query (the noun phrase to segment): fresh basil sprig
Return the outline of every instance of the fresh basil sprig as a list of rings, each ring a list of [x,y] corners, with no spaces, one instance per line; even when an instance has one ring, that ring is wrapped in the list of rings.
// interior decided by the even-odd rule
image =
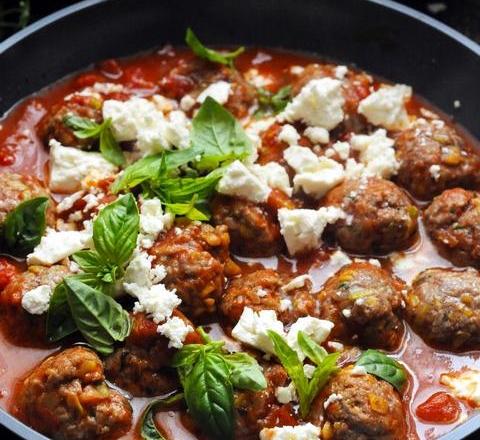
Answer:
[[[75,136],[80,139],[99,139],[99,148],[101,153],[106,160],[117,166],[121,166],[125,164],[125,157],[118,143],[114,137],[111,128],[111,120],[107,119],[100,124],[97,123],[88,118],[84,118],[73,115],[68,115],[64,117],[63,121],[65,125],[72,129]]]
[[[144,411],[140,421],[140,435],[143,440],[165,440],[164,436],[159,432],[155,424],[154,417],[155,413],[160,410],[165,410],[173,407],[184,399],[183,393],[178,393],[164,398],[157,399],[150,403]]]
[[[281,87],[275,94],[263,88],[257,88],[257,94],[258,98],[259,108],[255,113],[255,116],[259,117],[263,116],[268,113],[277,114],[284,110],[287,105],[291,99],[292,87],[290,86]]]
[[[400,391],[405,383],[407,379],[404,369],[399,362],[377,350],[369,349],[362,353],[362,354],[356,363],[357,366],[362,366],[367,372],[380,378],[388,382]]]
[[[257,391],[264,389],[267,384],[261,368],[254,358],[245,353],[228,354],[223,351],[224,342],[212,341],[199,329],[205,343],[184,345],[174,356],[172,364],[176,369],[184,389],[185,400],[188,408],[193,417],[211,438],[226,440],[233,438],[235,418],[233,388]]]
[[[278,358],[293,382],[297,391],[300,407],[300,414],[303,418],[307,417],[310,410],[310,406],[320,390],[324,387],[331,375],[338,370],[337,361],[339,353],[326,354],[309,336],[302,332],[298,333],[297,339],[302,350],[307,349],[305,354],[314,361],[317,365],[310,380],[306,377],[303,366],[295,350],[290,347],[281,335],[269,329],[268,334],[273,343],[276,356]]]
[[[44,233],[46,226],[46,212],[48,201],[48,197],[37,197],[20,203],[15,209],[8,213],[4,222],[1,226],[1,233],[6,249],[14,255],[23,256],[32,251],[36,245],[38,245]]]
[[[232,69],[234,66],[234,61],[236,57],[243,53],[245,49],[244,47],[240,47],[234,51],[230,52],[219,52],[208,48],[203,45],[198,38],[194,33],[191,28],[188,28],[186,32],[185,40],[187,44],[197,56],[212,62],[230,66]]]

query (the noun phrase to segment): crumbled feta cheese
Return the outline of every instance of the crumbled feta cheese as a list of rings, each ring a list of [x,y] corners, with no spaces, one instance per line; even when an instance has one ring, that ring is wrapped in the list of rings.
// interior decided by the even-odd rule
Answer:
[[[344,118],[343,105],[345,101],[343,95],[341,85],[341,81],[330,78],[323,78],[319,79],[314,79],[308,82],[286,107],[284,111],[279,115],[279,119],[292,122],[301,120],[308,125],[322,127],[328,130],[335,128]]]
[[[249,138],[252,144],[252,154],[244,161],[252,164],[257,160],[258,156],[258,150],[261,146],[261,139],[260,135],[270,127],[275,121],[275,117],[270,117],[258,120],[254,120],[247,125],[245,129],[245,132]]]
[[[350,374],[353,375],[366,375],[367,373],[367,372],[364,366],[355,365],[350,371]]]
[[[256,291],[257,296],[261,298],[266,297],[268,294],[267,290],[266,290],[262,288],[258,288]]]
[[[158,94],[156,94],[152,96],[152,101],[159,110],[163,113],[168,113],[178,108],[178,105],[176,101],[172,99],[170,99]]]
[[[151,274],[153,257],[149,255],[145,252],[140,252],[132,259],[126,268],[123,280],[124,284],[130,285],[131,284],[135,284],[135,288],[144,287],[151,287],[152,283],[152,278]]]
[[[179,149],[187,149],[190,145],[190,137],[191,123],[183,111],[176,110],[171,112],[168,116],[168,122],[165,127],[165,138],[168,145],[176,146]]]
[[[393,139],[387,137],[385,129],[379,129],[370,135],[354,135],[351,139],[351,144],[352,148],[360,153],[359,158],[362,164],[365,166],[364,171],[366,174],[385,178],[387,179],[397,173],[400,165],[395,156],[395,151],[393,147],[394,143]]]
[[[77,148],[63,146],[58,141],[51,139],[49,143],[50,147],[50,180],[49,185],[51,190],[55,192],[66,193],[72,193],[81,189],[82,180],[93,173],[99,178],[106,178],[117,172],[118,168],[103,158],[100,153],[83,151]]]
[[[326,144],[328,143],[330,139],[328,130],[322,127],[307,127],[304,132],[304,136],[305,136],[312,142],[316,144]]]
[[[42,237],[40,243],[34,248],[33,252],[27,255],[27,263],[30,265],[51,265],[81,250],[92,246],[92,232],[89,228],[82,231],[57,231],[47,227],[46,235]]]
[[[340,159],[344,160],[348,159],[350,152],[350,146],[348,142],[335,142],[332,146],[333,150],[339,155]]]
[[[317,368],[313,365],[309,364],[304,364],[303,368],[305,376],[309,379],[311,379],[316,369]]]
[[[162,206],[160,200],[156,198],[142,200],[140,211],[140,232],[145,235],[150,235],[155,239],[161,231],[171,226],[173,221],[173,218],[171,214],[163,214]]]
[[[334,325],[331,321],[319,319],[310,316],[300,318],[293,324],[288,332],[286,340],[289,346],[296,351],[301,361],[305,360],[305,355],[299,345],[297,340],[299,331],[303,331],[306,335],[310,337],[319,344],[322,344],[327,338],[334,326]]]
[[[440,378],[440,382],[452,389],[455,396],[462,399],[468,400],[473,405],[480,408],[480,371],[468,369],[463,371],[445,374],[442,374]]]
[[[368,258],[368,263],[375,266],[379,267],[383,267],[381,265],[381,263],[378,259],[370,258],[369,260]]]
[[[84,212],[87,212],[99,205],[99,196],[96,195],[92,193],[90,193],[86,195],[83,199],[86,203],[85,207],[83,209]]]
[[[186,337],[189,333],[193,331],[192,326],[186,324],[181,318],[174,316],[166,321],[165,323],[157,327],[157,332],[169,339],[168,347],[171,348],[172,347],[178,349],[182,348],[184,342]]]
[[[405,102],[409,100],[412,95],[412,88],[404,85],[396,85],[394,86],[385,86],[374,92],[362,100],[359,104],[358,109],[358,113],[362,114],[366,117],[368,121],[375,125],[379,125],[391,130],[401,130],[409,127],[409,118],[405,106]]]
[[[287,283],[288,284],[283,285],[281,289],[283,292],[287,292],[303,287],[307,281],[312,281],[312,279],[310,275],[306,274],[295,277]]]
[[[124,88],[122,84],[109,83],[109,82],[104,83],[100,82],[96,82],[93,86],[93,90],[96,92],[104,94],[118,93],[122,92]]]
[[[305,70],[304,67],[296,65],[290,67],[290,73],[294,75],[301,75],[304,71]]]
[[[257,88],[262,88],[271,84],[272,83],[272,79],[267,76],[263,75],[259,73],[258,69],[252,68],[251,67],[244,75],[246,80],[250,83]]]
[[[344,79],[344,78],[348,72],[348,68],[347,67],[343,65],[338,65],[340,66],[336,66],[334,70],[334,74],[337,79]]]
[[[196,103],[196,101],[191,95],[187,94],[183,96],[180,101],[180,107],[183,111],[187,112],[193,108],[193,107]]]
[[[326,410],[329,406],[331,404],[342,399],[342,396],[339,394],[334,393],[330,394],[323,404],[324,409]]]
[[[239,197],[258,203],[264,202],[268,199],[271,189],[241,162],[237,160],[232,163],[227,169],[217,185],[217,192],[224,194]]]
[[[330,257],[330,263],[336,266],[341,267],[349,264],[353,262],[352,261],[347,254],[346,254],[341,250],[336,250]]]
[[[351,317],[351,313],[352,313],[350,309],[344,309],[342,310],[342,314],[346,319],[347,317],[347,319]]]
[[[293,304],[291,300],[292,299],[286,298],[282,299],[280,301],[279,311],[282,312],[288,311],[293,309]]]
[[[365,166],[361,163],[358,163],[355,159],[351,158],[350,158],[346,160],[345,169],[345,178],[348,179],[354,179],[358,178],[362,176],[365,170]]]
[[[331,348],[335,351],[339,352],[344,350],[344,346],[342,343],[334,341],[328,341],[327,344],[327,346]]]
[[[66,197],[57,205],[56,209],[57,213],[61,213],[70,209],[74,206],[74,204],[84,196],[85,192],[86,191],[82,190],[77,192],[76,192]]]
[[[298,400],[295,386],[293,382],[291,382],[288,386],[284,387],[277,387],[275,390],[275,395],[276,397],[278,402],[282,404],[287,404]]]
[[[134,305],[133,312],[135,313],[139,313],[143,312],[150,316],[157,325],[171,316],[174,309],[181,303],[181,299],[176,295],[175,290],[169,290],[162,284],[156,284],[149,288],[136,288],[135,295],[138,300]]]
[[[263,310],[256,312],[249,307],[245,307],[239,320],[232,331],[232,336],[238,340],[267,353],[274,354],[274,347],[267,333],[268,330],[272,330],[283,336],[284,333],[283,323],[277,319],[276,313],[272,310]]]
[[[317,248],[320,243],[321,236],[327,224],[335,223],[339,218],[345,218],[345,214],[342,210],[332,207],[323,207],[318,210],[304,209],[297,209],[289,210],[285,208],[278,209],[278,218],[280,225],[282,234],[286,243],[288,250],[291,255]]]
[[[24,310],[31,314],[40,315],[48,311],[50,299],[53,293],[52,288],[48,285],[41,285],[37,287],[24,293],[21,303]]]
[[[300,141],[300,136],[295,127],[289,124],[284,124],[286,125],[283,125],[278,135],[278,139],[279,141],[287,143],[289,145],[293,145],[298,144],[299,139]]]
[[[264,428],[260,433],[260,440],[316,440],[320,439],[320,435],[321,431],[319,427],[316,426],[311,423],[306,424],[293,426],[286,426],[270,428]]]
[[[279,163],[275,162],[270,162],[264,165],[254,164],[248,167],[255,175],[269,187],[272,189],[277,189],[283,192],[290,197],[292,196],[293,190],[291,186],[288,174],[284,167],[282,167]]]
[[[429,170],[430,174],[435,181],[438,181],[441,176],[441,169],[440,165],[436,164],[434,164],[430,166]]]
[[[221,105],[225,104],[228,100],[231,89],[231,84],[225,81],[219,81],[209,85],[208,87],[201,92],[197,98],[197,102],[203,103],[207,97],[211,97]]]

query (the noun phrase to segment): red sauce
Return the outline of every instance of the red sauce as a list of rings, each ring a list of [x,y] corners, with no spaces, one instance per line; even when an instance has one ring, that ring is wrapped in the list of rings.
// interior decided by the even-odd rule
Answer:
[[[0,258],[0,293],[10,281],[15,274],[19,272],[19,270],[16,265],[12,264],[7,258]]]
[[[39,122],[52,106],[59,103],[67,95],[81,88],[105,81],[122,84],[136,93],[147,96],[158,92],[158,81],[182,58],[187,59],[193,55],[184,50],[167,47],[159,51],[127,59],[105,61],[83,73],[74,75],[20,103],[0,122],[0,171],[22,172],[44,179],[48,154],[35,132]],[[459,423],[463,416],[471,416],[472,409],[445,393],[439,382],[439,374],[467,367],[473,367],[480,362],[480,352],[456,354],[437,350],[428,346],[407,327],[402,346],[392,355],[405,364],[410,374],[409,382],[403,397],[409,425],[409,438],[434,438],[449,431]],[[16,383],[21,379],[36,365],[58,348],[31,348],[15,346],[7,341],[0,330],[0,407],[11,410],[14,405],[12,393]],[[263,266],[290,273],[309,273],[313,278],[315,291],[339,268],[327,263],[328,250],[321,250],[307,259],[295,259],[282,256],[267,258],[238,258],[244,271],[250,271]],[[300,55],[269,50],[259,50],[252,48],[239,57],[237,67],[241,72],[254,67],[262,74],[273,79],[270,88],[274,89],[283,83],[286,69],[292,65],[302,66],[319,60]],[[425,266],[451,266],[448,262],[439,256],[421,227],[419,240],[412,249],[402,254],[415,259],[414,267],[401,269],[391,266],[387,260],[382,260],[383,267],[399,275],[407,282]],[[158,425],[168,439],[183,440],[199,439],[188,428],[189,424],[180,411],[159,413],[156,418]],[[0,261],[0,291],[16,269],[3,257]],[[133,398],[134,417],[136,421],[149,400]],[[409,112],[418,113],[421,106],[427,106],[422,100],[415,98],[410,105]],[[286,424],[295,423],[293,417],[287,412],[275,415]],[[270,202],[275,208],[285,203],[280,194],[273,194]],[[124,438],[138,437],[136,424]],[[180,93],[185,85],[180,81],[172,85]],[[222,333],[218,325],[213,333],[220,337]]]

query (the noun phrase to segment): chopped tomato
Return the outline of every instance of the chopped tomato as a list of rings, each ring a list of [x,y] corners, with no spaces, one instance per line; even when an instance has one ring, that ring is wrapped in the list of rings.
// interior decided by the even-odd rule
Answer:
[[[429,397],[426,401],[419,405],[416,410],[416,415],[421,419],[427,422],[436,423],[452,423],[456,421],[460,414],[460,406],[457,400],[449,394],[444,392],[437,392]]]
[[[289,198],[286,194],[281,191],[277,189],[273,189],[271,192],[267,201],[268,206],[273,209],[277,210],[281,208],[294,209],[296,206],[294,201]]]
[[[283,426],[294,426],[298,424],[298,422],[296,418],[293,414],[292,408],[290,404],[286,404],[288,405],[283,405],[277,409],[274,410],[267,416],[265,425],[268,427]]]
[[[3,290],[18,271],[17,267],[11,263],[5,258],[0,258],[0,290]]]

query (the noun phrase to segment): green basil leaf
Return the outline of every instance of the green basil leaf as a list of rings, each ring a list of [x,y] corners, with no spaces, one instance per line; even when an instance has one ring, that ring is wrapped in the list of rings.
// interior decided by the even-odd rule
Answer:
[[[85,118],[73,115],[68,115],[63,118],[63,123],[73,130],[75,136],[80,139],[97,138],[99,137],[102,130],[102,125],[95,122],[88,118]]]
[[[407,379],[405,371],[401,364],[392,358],[376,350],[367,349],[360,357],[356,363],[357,366],[363,366],[367,372],[380,378],[388,382],[398,390],[401,390]]]
[[[161,410],[165,410],[174,406],[184,399],[182,392],[165,398],[156,399],[146,407],[140,420],[140,435],[142,440],[166,440],[158,430],[155,423],[154,418],[155,412]]]
[[[33,250],[35,246],[39,244],[46,227],[46,212],[48,201],[48,197],[38,197],[20,203],[16,208],[7,215],[2,228],[3,235],[7,248],[16,255],[24,256]]]
[[[211,170],[217,168],[221,163],[238,159],[243,159],[249,156],[252,150],[252,144],[239,122],[230,113],[211,97],[207,97],[200,108],[197,114],[192,121],[192,128],[191,139],[192,145],[203,153],[203,156],[195,163],[195,167],[200,170]]]
[[[82,250],[84,251],[79,251],[72,255],[72,259],[79,265],[82,270],[88,273],[97,273],[103,269],[104,263],[99,254],[95,251],[87,250]]]
[[[328,352],[305,333],[303,331],[299,331],[297,335],[297,340],[300,347],[303,352],[313,363],[317,365],[321,365],[324,359],[328,354]]]
[[[100,134],[100,138],[99,147],[101,153],[104,158],[111,163],[117,166],[123,166],[125,163],[125,156],[118,143],[114,137],[111,128],[111,120],[107,119],[102,125],[102,129]]]
[[[233,388],[229,378],[229,370],[225,361],[221,355],[213,352],[209,352],[201,351],[199,356],[189,375],[185,376],[184,386],[185,399],[190,413],[197,422],[211,438],[221,440],[229,440],[233,439],[234,431],[234,411]]]
[[[273,343],[276,356],[280,361],[282,365],[295,385],[299,399],[300,407],[300,412],[303,418],[308,414],[310,405],[309,396],[309,384],[304,372],[303,364],[299,359],[297,353],[289,346],[281,335],[269,329],[268,334]]]
[[[136,246],[137,238],[139,231],[139,214],[135,198],[130,193],[121,197],[101,210],[93,224],[93,239],[96,251],[105,262],[121,267],[129,260]]]
[[[76,326],[88,343],[96,350],[100,353],[105,355],[110,354],[113,350],[113,344],[117,341],[122,341],[129,335],[131,328],[131,321],[128,314],[114,299],[91,287],[74,277],[67,277],[64,281],[67,288],[67,300]]]
[[[210,217],[209,213],[202,212],[201,210],[195,207],[194,203],[190,202],[191,203],[166,203],[166,212],[181,216],[184,216],[189,219],[195,221],[195,220],[200,221],[209,221]]]
[[[209,61],[230,66],[233,67],[233,62],[235,58],[239,55],[244,52],[245,48],[241,47],[234,51],[225,53],[219,52],[208,48],[203,45],[198,38],[194,33],[191,28],[188,28],[186,33],[185,40],[188,45],[196,55],[200,57]]]
[[[311,381],[309,382],[308,399],[308,407],[309,409],[311,404],[317,395],[326,384],[330,378],[332,374],[338,370],[337,361],[340,353],[331,353],[324,357],[322,361],[317,367],[314,372]],[[308,415],[308,410],[307,412],[304,416]]]
[[[255,116],[259,117],[269,113],[277,114],[284,110],[287,105],[291,99],[291,94],[292,90],[291,86],[286,86],[279,89],[275,94],[263,88],[258,88],[257,91],[259,105],[259,109],[255,112]]]
[[[67,298],[67,289],[65,283],[61,282],[56,287],[50,300],[46,323],[46,334],[49,341],[54,342],[59,340],[75,332],[77,328],[70,311],[70,309]]]
[[[224,355],[224,357],[230,370],[230,379],[234,387],[238,389],[243,389],[255,391],[261,391],[267,387],[267,383],[263,373],[263,369],[254,358],[246,353],[239,352],[234,354]]]

